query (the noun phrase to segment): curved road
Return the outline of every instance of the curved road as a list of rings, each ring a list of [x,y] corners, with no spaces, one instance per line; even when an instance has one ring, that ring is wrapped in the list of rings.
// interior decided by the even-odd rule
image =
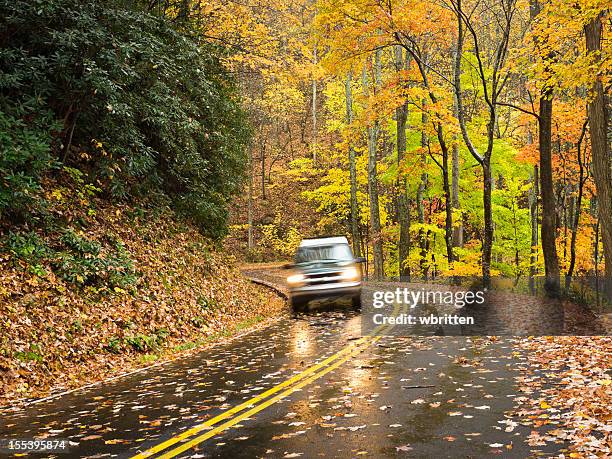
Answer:
[[[288,314],[271,325],[234,340],[143,372],[33,405],[21,411],[1,414],[0,438],[44,437],[69,439],[70,451],[57,457],[132,457],[155,448],[152,457],[272,457],[276,458],[357,457],[473,458],[495,456],[525,458],[537,452],[523,441],[530,429],[505,415],[520,394],[514,381],[524,357],[514,351],[510,340],[471,339],[466,337],[387,337],[361,340],[360,317],[344,308],[314,312],[294,318]],[[540,451],[549,456],[564,445],[556,444]],[[276,283],[275,273],[258,273]],[[211,420],[219,420],[211,426],[204,423]]]

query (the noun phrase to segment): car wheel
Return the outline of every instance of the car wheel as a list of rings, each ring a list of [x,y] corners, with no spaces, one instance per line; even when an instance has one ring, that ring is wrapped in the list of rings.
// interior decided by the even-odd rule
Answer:
[[[302,299],[292,298],[290,301],[291,308],[294,313],[303,312],[307,311],[306,310],[307,305],[308,301],[306,299],[306,301]]]
[[[352,306],[355,311],[361,311],[362,306],[361,303],[361,296],[356,296],[352,297]]]

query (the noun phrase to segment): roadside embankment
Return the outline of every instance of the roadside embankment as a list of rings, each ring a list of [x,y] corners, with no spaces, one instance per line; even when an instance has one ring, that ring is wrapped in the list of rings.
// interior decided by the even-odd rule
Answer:
[[[169,209],[110,204],[105,200],[89,197],[81,203],[66,189],[59,186],[49,192],[50,212],[63,217],[64,225],[53,230],[23,228],[0,235],[0,406],[27,398],[38,397],[84,385],[152,364],[233,335],[279,314],[284,306],[284,300],[266,287],[253,284],[239,272],[233,257],[219,251],[192,226],[180,219]]]

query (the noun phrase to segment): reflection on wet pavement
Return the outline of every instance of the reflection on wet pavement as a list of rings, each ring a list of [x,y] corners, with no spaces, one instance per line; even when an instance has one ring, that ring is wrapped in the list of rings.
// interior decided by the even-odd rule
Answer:
[[[401,454],[416,457],[485,457],[501,453],[506,457],[525,457],[530,454],[522,439],[527,431],[503,414],[512,407],[518,368],[511,342],[461,337],[431,337],[417,338],[385,337],[336,369],[284,399],[179,456],[184,457],[353,457],[367,455],[373,457],[394,457]],[[343,309],[284,318],[269,327],[180,360],[94,388],[77,392],[12,413],[2,413],[0,437],[67,437],[72,443],[71,457],[130,457],[180,433],[276,385],[340,350],[360,336],[360,316]]]

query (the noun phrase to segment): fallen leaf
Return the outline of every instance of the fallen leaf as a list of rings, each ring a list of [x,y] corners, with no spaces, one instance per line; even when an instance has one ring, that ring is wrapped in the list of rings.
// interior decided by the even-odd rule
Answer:
[[[81,439],[82,441],[86,441],[98,439],[102,438],[102,436],[100,435],[90,435]]]

